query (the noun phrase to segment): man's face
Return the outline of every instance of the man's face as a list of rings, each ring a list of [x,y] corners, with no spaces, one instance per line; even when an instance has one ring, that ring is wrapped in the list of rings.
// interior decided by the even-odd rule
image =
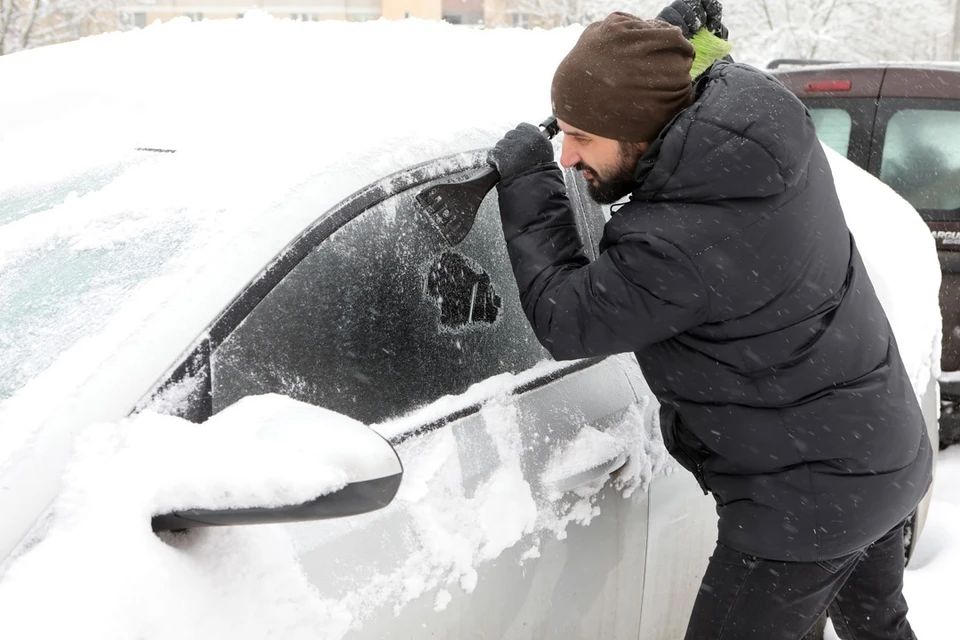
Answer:
[[[590,195],[599,204],[609,204],[615,202],[633,191],[635,187],[634,176],[638,160],[648,147],[648,143],[625,143],[591,134],[558,120],[559,125],[564,134],[560,164],[564,167],[572,167],[582,172],[587,182]]]

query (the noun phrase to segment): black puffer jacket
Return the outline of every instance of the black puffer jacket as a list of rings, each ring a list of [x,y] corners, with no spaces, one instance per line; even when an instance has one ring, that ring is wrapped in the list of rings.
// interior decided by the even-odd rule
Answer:
[[[557,165],[542,165],[501,183],[499,190],[504,231],[525,311],[539,339],[558,360],[633,351],[661,405],[661,426],[668,450],[717,497],[721,543],[741,552],[775,560],[811,561],[844,555],[879,538],[913,511],[931,482],[932,451],[917,401],[888,323],[844,219],[828,163],[804,106],[777,81],[750,66],[720,62],[696,84],[697,100],[668,126],[640,161],[638,189],[605,227],[600,256],[593,264],[585,257]]]

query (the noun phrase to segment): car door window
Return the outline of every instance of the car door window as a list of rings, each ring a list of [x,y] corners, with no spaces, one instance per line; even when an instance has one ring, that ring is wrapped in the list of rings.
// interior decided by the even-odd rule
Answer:
[[[810,113],[815,125],[818,138],[830,148],[846,157],[849,150],[851,133],[853,125],[853,118],[848,111],[838,108],[812,108]]]
[[[925,210],[952,210],[960,208],[960,111],[933,109],[902,109],[893,114],[887,126],[883,144],[880,178],[918,209]]]
[[[449,247],[418,212],[414,198],[419,189],[410,189],[367,209],[327,237],[299,262],[213,351],[211,357],[213,411],[217,411],[248,395],[272,391],[337,411],[369,423],[383,421],[448,394],[463,393],[470,385],[502,372],[520,372],[549,357],[536,340],[522,312],[501,229],[495,192],[484,199],[471,234],[457,247]]]
[[[875,121],[877,117],[878,102],[875,98],[859,97],[814,97],[805,93],[801,98],[812,117],[818,137],[825,145],[841,153],[851,161],[862,168],[867,169],[869,162]]]
[[[193,225],[187,214],[149,217],[140,210],[142,197],[119,178],[138,171],[140,180],[150,177],[154,168],[162,168],[165,157],[140,152],[76,167],[56,167],[50,170],[54,178],[36,183],[28,181],[23,184],[0,178],[0,235],[7,243],[0,255],[0,402],[11,396],[80,341],[100,332],[142,285],[166,271],[188,244]]]

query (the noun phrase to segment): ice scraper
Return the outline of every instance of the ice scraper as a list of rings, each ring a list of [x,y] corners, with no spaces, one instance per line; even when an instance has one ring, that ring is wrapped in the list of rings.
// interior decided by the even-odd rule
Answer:
[[[480,205],[487,193],[498,183],[500,176],[495,168],[489,167],[461,180],[434,185],[423,190],[415,197],[421,211],[439,231],[443,237],[451,246],[459,244],[468,234],[474,223]],[[546,139],[552,139],[559,131],[556,116],[550,116],[539,125]]]

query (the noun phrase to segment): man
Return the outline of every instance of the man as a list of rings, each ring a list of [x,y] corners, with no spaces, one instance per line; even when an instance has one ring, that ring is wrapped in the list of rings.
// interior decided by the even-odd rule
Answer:
[[[716,498],[720,533],[689,623],[686,639],[795,640],[803,637],[827,608],[842,639],[913,639],[903,595],[903,525],[931,483],[932,448],[892,332],[843,217],[828,163],[804,106],[774,79],[748,66],[720,60],[691,84],[692,47],[678,27],[616,13],[589,27],[557,69],[552,84],[552,105],[564,135],[560,165],[581,170],[596,201],[606,204],[630,196],[606,224],[597,261],[585,257],[552,147],[533,125],[520,125],[497,144],[489,158],[501,174],[499,194],[503,228],[525,311],[541,343],[559,360],[633,352],[661,405],[661,427],[667,449]],[[676,7],[704,9],[699,0],[677,0]]]

